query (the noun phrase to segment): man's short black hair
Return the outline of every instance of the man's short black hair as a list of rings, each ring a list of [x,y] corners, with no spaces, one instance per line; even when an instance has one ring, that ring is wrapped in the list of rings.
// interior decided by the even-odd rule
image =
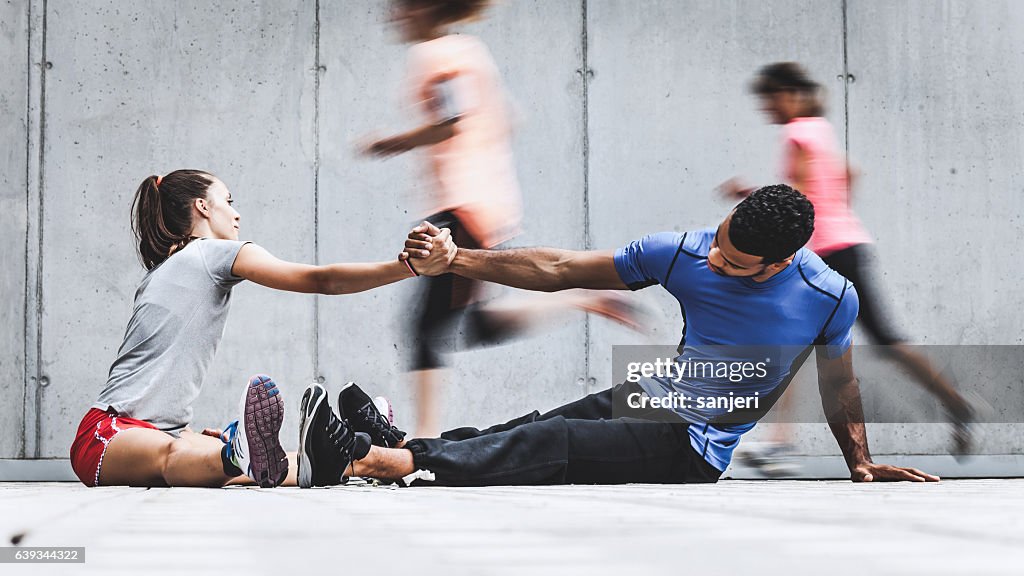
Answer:
[[[807,243],[814,230],[814,207],[803,194],[783,183],[763,187],[755,191],[735,208],[730,222],[729,237],[732,244],[741,252],[762,257],[765,264],[783,261]]]

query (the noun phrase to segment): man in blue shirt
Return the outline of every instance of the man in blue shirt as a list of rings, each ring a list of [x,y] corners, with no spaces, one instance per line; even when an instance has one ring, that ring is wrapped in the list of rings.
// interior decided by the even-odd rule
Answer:
[[[873,463],[869,454],[858,385],[852,368],[851,329],[859,311],[856,291],[849,281],[827,267],[817,255],[803,248],[813,230],[813,206],[803,195],[783,184],[761,188],[738,205],[717,228],[683,233],[662,233],[646,236],[615,251],[572,251],[543,248],[504,250],[458,250],[449,265],[452,273],[529,290],[554,291],[572,288],[635,290],[659,283],[679,301],[684,317],[683,339],[671,373],[632,379],[602,393],[593,394],[542,415],[536,412],[485,430],[461,427],[438,438],[383,443],[379,431],[354,419],[332,424],[331,438],[303,433],[310,443],[307,449],[331,453],[316,460],[341,467],[336,476],[352,475],[452,485],[588,483],[592,484],[717,482],[741,436],[771,407],[812,349],[817,351],[819,387],[827,419],[844,455],[853,481],[901,480],[935,481],[939,478],[917,470]],[[427,223],[411,231],[403,257],[430,257],[446,248],[433,237],[441,232]],[[756,409],[732,410],[737,396],[754,401]],[[622,413],[623,399],[628,408],[642,408]],[[713,400],[728,399],[729,408]]]

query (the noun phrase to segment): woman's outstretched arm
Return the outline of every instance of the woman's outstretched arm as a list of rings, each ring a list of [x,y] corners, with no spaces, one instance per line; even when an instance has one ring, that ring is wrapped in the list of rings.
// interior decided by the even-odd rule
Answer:
[[[232,267],[233,274],[261,285],[280,290],[304,293],[315,293],[331,295],[357,293],[399,281],[414,275],[406,263],[398,260],[387,262],[363,263],[340,263],[317,266],[290,262],[279,259],[260,246],[250,243],[241,248]],[[449,259],[454,257],[456,248],[450,239],[450,233],[446,230],[448,251],[432,251],[430,257],[416,260],[413,264],[416,274],[431,276],[446,272]]]

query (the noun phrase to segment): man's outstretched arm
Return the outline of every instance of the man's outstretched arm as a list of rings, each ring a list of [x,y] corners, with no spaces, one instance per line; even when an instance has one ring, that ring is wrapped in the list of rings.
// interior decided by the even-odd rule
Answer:
[[[853,370],[851,346],[840,358],[828,359],[820,346],[817,351],[818,382],[823,408],[830,427],[842,451],[854,482],[905,480],[912,481],[938,481],[940,478],[913,468],[905,468],[873,463],[869,452],[859,385]]]
[[[620,290],[628,289],[616,270],[614,262],[614,251],[578,251],[539,247],[503,250],[472,250],[459,247],[449,271],[464,277],[501,284],[522,289],[550,292],[574,288]],[[427,222],[412,230],[406,242],[406,254],[411,254],[413,258],[421,257],[432,249],[432,239],[439,231]]]
[[[628,288],[620,278],[614,266],[614,251],[576,251],[539,247],[504,250],[459,250],[450,268],[453,273],[470,278],[502,284],[523,289],[550,292],[574,288],[623,290]]]

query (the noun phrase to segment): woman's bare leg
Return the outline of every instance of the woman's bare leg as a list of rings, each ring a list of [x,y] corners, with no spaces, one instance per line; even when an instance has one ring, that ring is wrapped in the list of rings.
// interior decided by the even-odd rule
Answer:
[[[440,368],[436,369],[420,370],[415,372],[416,391],[417,427],[417,437],[431,438],[436,437],[440,434],[440,411],[438,405],[440,395],[439,391],[444,370]]]
[[[150,429],[132,428],[119,433],[110,444],[103,459],[100,477],[100,485],[220,487],[226,485],[255,485],[254,481],[244,475],[232,478],[224,474],[221,453],[224,443],[217,438],[190,432],[183,432],[181,438],[175,438],[165,433]],[[296,454],[292,452],[288,454],[289,466],[288,475],[281,486],[296,486]]]
[[[99,480],[101,486],[172,486],[217,487],[225,485],[231,478],[224,473],[221,457],[221,451],[224,444],[215,438],[207,437],[209,441],[199,442],[201,435],[193,434],[189,439],[175,438],[161,431],[144,428],[131,428],[118,433],[110,442],[103,457]]]
[[[129,428],[118,433],[108,444],[101,462],[99,477],[99,485],[222,487],[236,476],[226,472],[222,455],[227,445],[221,437],[222,431],[206,430],[204,434],[198,434],[186,428],[177,438],[158,430],[147,428]],[[266,487],[278,486],[283,478],[294,477],[294,458],[288,459],[287,468],[283,467],[287,456],[280,445],[278,437],[283,416],[283,401],[272,379],[264,374],[251,377],[243,393],[242,402],[243,419],[233,433],[232,442],[244,442],[235,448],[231,470],[248,469],[249,475]],[[265,418],[255,418],[258,410]],[[251,424],[249,435],[242,435]],[[242,456],[243,449],[249,456]]]
[[[282,487],[297,487],[297,452],[287,452],[288,464],[288,473],[285,479],[280,485]],[[256,486],[255,482],[246,476],[239,476],[228,481],[225,485],[237,485]]]
[[[635,330],[641,330],[640,317],[642,310],[640,306],[623,295],[614,292],[583,290],[566,290],[556,294],[540,294],[527,297],[505,298],[489,302],[482,310],[492,321],[504,325],[512,332],[524,331],[562,321],[567,314],[577,310],[602,316],[625,325]]]
[[[886,350],[890,357],[910,371],[915,380],[923,387],[939,399],[955,418],[961,418],[969,416],[970,406],[946,377],[933,366],[925,356],[906,343],[899,342],[889,345]]]

